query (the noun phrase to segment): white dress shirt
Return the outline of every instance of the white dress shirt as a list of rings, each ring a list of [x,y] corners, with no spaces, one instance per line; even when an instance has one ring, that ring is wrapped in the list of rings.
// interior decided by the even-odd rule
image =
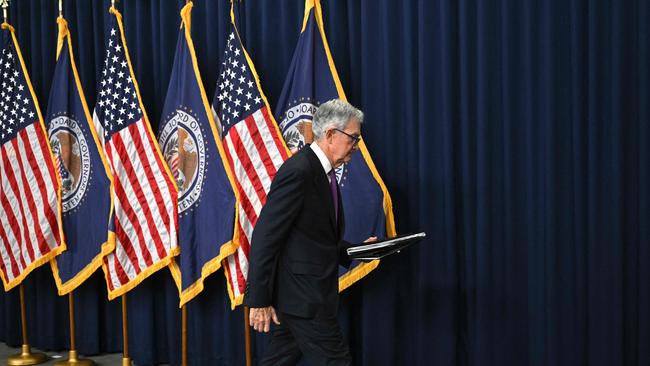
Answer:
[[[332,166],[329,160],[325,154],[319,146],[315,142],[311,144],[310,143],[310,147],[314,152],[320,161],[329,182],[331,183],[331,179],[329,175],[330,170],[332,170]]]

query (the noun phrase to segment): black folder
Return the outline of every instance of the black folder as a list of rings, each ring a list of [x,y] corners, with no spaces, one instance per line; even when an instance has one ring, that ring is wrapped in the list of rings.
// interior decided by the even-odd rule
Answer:
[[[401,235],[391,238],[387,238],[369,243],[362,243],[346,249],[349,259],[365,261],[379,259],[391,254],[398,252],[410,245],[423,239],[427,235],[423,232],[420,233]]]

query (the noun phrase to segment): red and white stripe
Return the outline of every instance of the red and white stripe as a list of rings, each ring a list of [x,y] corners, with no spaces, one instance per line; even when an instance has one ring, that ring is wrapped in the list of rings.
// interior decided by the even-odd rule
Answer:
[[[59,207],[57,193],[59,189],[54,163],[50,154],[46,135],[40,122],[36,121],[19,131],[13,139],[6,142],[0,147],[0,203],[3,212],[0,216],[0,267],[6,281],[5,286],[20,276],[33,263],[49,253],[61,244],[61,234],[59,228]]]
[[[114,252],[104,258],[109,290],[112,293],[128,284],[141,273],[167,258],[177,246],[177,191],[164,168],[163,163],[144,119],[140,119],[112,135],[105,145],[105,150],[114,178],[114,206],[116,247]]]
[[[245,290],[248,268],[248,260],[252,233],[258,217],[264,203],[272,181],[278,169],[288,157],[288,153],[283,143],[282,137],[275,126],[267,108],[264,106],[230,128],[223,140],[224,150],[229,163],[233,171],[239,196],[239,231],[240,245],[237,252],[226,258],[226,265],[227,277],[235,299],[240,299]]]

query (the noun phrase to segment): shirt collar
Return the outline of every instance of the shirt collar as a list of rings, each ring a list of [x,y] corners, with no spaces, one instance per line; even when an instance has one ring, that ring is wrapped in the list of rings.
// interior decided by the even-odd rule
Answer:
[[[325,154],[319,146],[315,142],[309,145],[310,147],[314,152],[318,158],[322,166],[325,173],[326,174],[328,174],[332,168],[332,166],[329,160]]]

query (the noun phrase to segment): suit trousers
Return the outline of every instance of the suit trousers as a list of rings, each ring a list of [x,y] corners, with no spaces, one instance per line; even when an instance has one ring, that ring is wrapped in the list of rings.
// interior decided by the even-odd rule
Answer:
[[[277,325],[273,324],[271,331],[271,340],[265,355],[259,364],[264,366],[291,365],[296,365],[303,355],[309,366],[334,365],[348,366],[352,364],[350,353],[347,343],[343,340],[342,333],[336,316],[321,312],[312,318],[304,318],[278,312],[278,317],[281,324]]]

